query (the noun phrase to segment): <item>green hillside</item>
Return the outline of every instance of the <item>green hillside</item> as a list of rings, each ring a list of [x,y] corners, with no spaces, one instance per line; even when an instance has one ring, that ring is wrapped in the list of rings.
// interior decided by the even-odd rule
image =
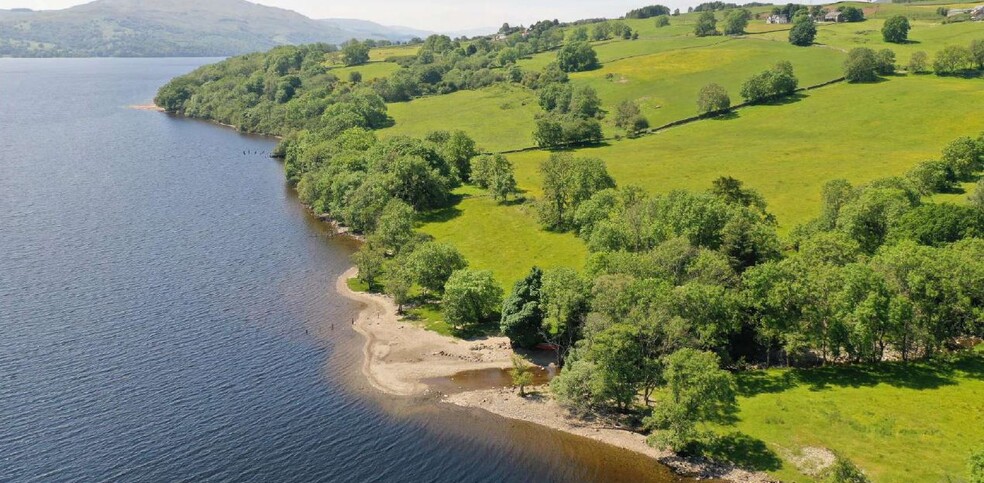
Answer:
[[[500,37],[457,40],[433,35],[420,45],[368,50],[352,45],[341,53],[317,46],[285,47],[208,66],[163,86],[156,101],[169,111],[281,137],[286,176],[310,208],[368,236],[356,256],[360,289],[385,291],[407,307],[411,319],[432,330],[462,337],[501,332],[522,348],[548,341],[566,356],[564,370],[550,388],[560,403],[577,412],[601,412],[651,435],[652,444],[729,461],[786,481],[810,481],[823,477],[816,464],[850,470],[855,464],[873,481],[963,481],[974,445],[984,445],[981,352],[957,350],[984,334],[984,65],[984,22],[948,21],[936,3],[904,4],[840,3],[797,17],[798,29],[817,28],[812,44],[798,47],[789,42],[791,25],[765,23],[775,6],[752,7],[743,34],[696,36],[696,26],[709,21],[707,11],[672,15],[662,28],[652,18],[566,24],[550,21],[504,30]],[[881,28],[898,14],[909,18],[908,42],[888,43]],[[839,7],[866,19],[855,23],[812,22]],[[719,29],[740,10],[713,11]],[[925,65],[909,64],[925,52]]]

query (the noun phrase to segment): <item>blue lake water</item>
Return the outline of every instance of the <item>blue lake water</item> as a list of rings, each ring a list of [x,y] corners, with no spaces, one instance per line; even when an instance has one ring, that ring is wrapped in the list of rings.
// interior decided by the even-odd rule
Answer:
[[[214,59],[0,59],[0,481],[669,481],[666,470],[650,460],[582,439],[473,411],[451,410],[432,402],[388,400],[363,387],[359,374],[361,342],[345,323],[358,308],[333,292],[334,279],[349,266],[351,243],[329,237],[325,228],[306,213],[284,181],[281,164],[268,158],[275,141],[241,135],[227,128],[127,107],[150,102],[159,85]]]

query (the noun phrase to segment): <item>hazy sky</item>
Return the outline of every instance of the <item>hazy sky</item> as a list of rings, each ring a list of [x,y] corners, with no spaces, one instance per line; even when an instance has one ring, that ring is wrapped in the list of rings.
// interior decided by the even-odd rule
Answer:
[[[295,10],[313,18],[356,18],[370,20],[389,25],[401,25],[437,31],[455,31],[480,27],[498,26],[505,21],[516,24],[528,24],[535,20],[559,18],[563,20],[573,20],[592,17],[616,17],[633,8],[656,2],[651,0],[407,0],[251,0],[257,3]],[[0,0],[0,8],[5,9],[23,7],[38,9],[57,9],[88,2],[84,0]],[[672,0],[659,2],[674,8],[697,3],[701,1]]]

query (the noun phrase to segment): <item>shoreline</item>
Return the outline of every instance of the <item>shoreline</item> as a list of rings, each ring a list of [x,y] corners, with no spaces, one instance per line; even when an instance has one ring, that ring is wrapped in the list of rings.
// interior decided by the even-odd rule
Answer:
[[[336,290],[340,295],[363,305],[358,315],[352,322],[353,328],[364,338],[362,372],[373,388],[385,394],[406,397],[422,397],[433,393],[424,381],[432,378],[449,377],[463,371],[510,368],[512,351],[508,338],[503,337],[463,340],[441,335],[401,320],[396,307],[387,296],[352,291],[347,282],[358,274],[354,266],[336,278]],[[683,476],[705,479],[712,478],[738,482],[764,482],[773,481],[766,473],[745,471],[732,465],[710,462],[702,459],[681,457],[669,451],[659,450],[648,445],[645,435],[616,427],[603,421],[588,421],[572,417],[541,387],[532,388],[527,398],[520,398],[511,387],[466,391],[440,397],[439,402],[459,407],[484,411],[505,418],[519,420],[590,439],[649,457]]]

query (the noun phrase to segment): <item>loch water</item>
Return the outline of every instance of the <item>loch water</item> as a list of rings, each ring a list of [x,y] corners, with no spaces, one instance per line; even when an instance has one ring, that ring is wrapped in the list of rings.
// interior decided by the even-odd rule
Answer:
[[[228,128],[132,107],[150,103],[157,88],[173,77],[218,59],[0,59],[0,481],[489,481],[672,481],[674,477],[652,460],[591,441],[472,410],[454,410],[429,400],[401,401],[376,394],[360,380],[361,341],[347,323],[359,307],[333,292],[335,278],[350,265],[351,242],[333,236],[303,209],[284,180],[281,164],[269,158],[276,140],[242,135]]]

